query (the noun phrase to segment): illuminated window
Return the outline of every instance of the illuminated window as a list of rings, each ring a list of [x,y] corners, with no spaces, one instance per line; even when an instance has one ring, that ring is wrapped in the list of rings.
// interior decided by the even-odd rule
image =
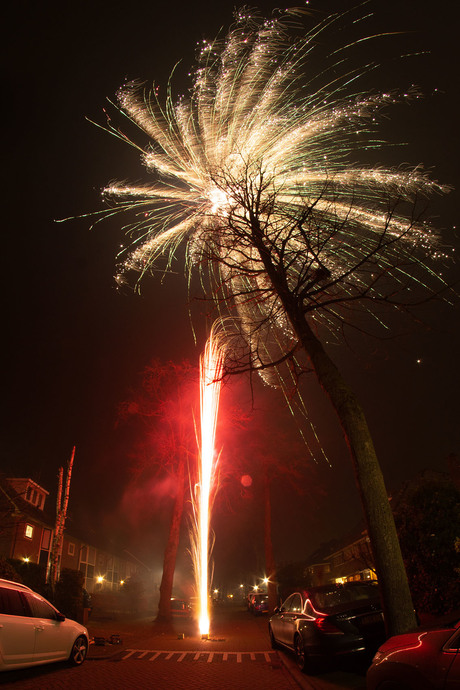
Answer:
[[[25,537],[31,539],[32,539],[33,535],[34,528],[32,525],[28,524],[26,524],[25,529]]]
[[[73,556],[75,553],[75,544],[73,543],[68,543],[68,555]]]

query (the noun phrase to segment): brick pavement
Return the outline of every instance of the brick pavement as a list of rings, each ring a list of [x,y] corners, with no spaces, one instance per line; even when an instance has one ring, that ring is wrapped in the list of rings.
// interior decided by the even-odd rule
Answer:
[[[129,690],[133,689],[174,690],[297,690],[339,690],[351,688],[361,690],[365,687],[364,679],[357,676],[339,676],[332,674],[319,678],[308,677],[300,673],[290,656],[270,649],[266,617],[254,617],[242,609],[230,608],[215,612],[209,640],[201,640],[195,621],[175,618],[171,628],[156,626],[152,616],[135,620],[90,620],[88,628],[91,639],[100,638],[109,641],[112,635],[119,635],[120,644],[90,645],[88,661],[79,668],[70,668],[65,664],[54,664],[0,675],[0,683],[16,690]]]
[[[255,617],[237,607],[231,607],[213,612],[210,636],[205,640],[201,639],[195,619],[174,617],[171,626],[160,626],[150,617],[133,621],[90,621],[88,628],[91,639],[104,638],[107,644],[103,645],[90,644],[88,660],[108,659],[127,661],[155,661],[155,689],[164,681],[165,687],[190,690],[191,686],[205,690],[245,688],[287,690],[311,689],[312,685],[300,673],[294,664],[270,648],[266,616]],[[193,670],[184,674],[184,667],[180,667],[180,662],[193,663]],[[109,643],[112,637],[114,644]]]
[[[125,620],[108,620],[90,621],[87,626],[91,639],[103,638],[107,643],[103,646],[90,644],[89,658],[104,658],[117,653],[122,649],[175,649],[179,651],[200,650],[204,652],[210,651],[245,652],[270,650],[266,617],[255,617],[237,607],[217,611],[213,617],[209,639],[201,640],[196,621],[192,619],[174,617],[171,626],[157,625],[151,616],[133,621]],[[121,644],[110,644],[110,640],[113,635],[119,636]]]

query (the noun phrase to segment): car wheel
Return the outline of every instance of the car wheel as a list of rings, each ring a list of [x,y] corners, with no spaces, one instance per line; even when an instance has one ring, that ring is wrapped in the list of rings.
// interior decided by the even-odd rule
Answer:
[[[271,647],[273,649],[278,649],[279,646],[274,636],[274,635],[270,625],[269,628],[269,635]]]
[[[69,662],[73,665],[81,665],[86,658],[88,649],[88,644],[86,638],[82,635],[75,640],[69,658]]]
[[[296,659],[297,665],[300,670],[305,673],[313,673],[313,667],[311,662],[305,649],[303,641],[300,635],[296,635],[294,642],[294,648]]]

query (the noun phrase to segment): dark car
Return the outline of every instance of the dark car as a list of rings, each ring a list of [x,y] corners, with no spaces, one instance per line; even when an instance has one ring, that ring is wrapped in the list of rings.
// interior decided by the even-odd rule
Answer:
[[[406,690],[452,690],[460,688],[460,621],[456,619],[436,628],[420,628],[413,632],[391,637],[379,648],[367,673],[367,690],[382,690],[402,688]]]
[[[170,611],[173,616],[190,617],[192,613],[191,608],[189,604],[186,600],[181,599],[177,599],[173,597],[170,601]]]
[[[257,594],[252,594],[249,600],[249,610],[255,615],[257,615],[268,612],[268,595],[263,593],[255,593]]]
[[[272,647],[276,648],[281,645],[295,652],[297,663],[300,669],[305,672],[313,672],[319,667],[320,663],[340,656],[375,651],[385,639],[385,629],[377,583],[363,583],[354,582],[338,585],[327,585],[299,591],[289,596],[269,620],[269,633]]]

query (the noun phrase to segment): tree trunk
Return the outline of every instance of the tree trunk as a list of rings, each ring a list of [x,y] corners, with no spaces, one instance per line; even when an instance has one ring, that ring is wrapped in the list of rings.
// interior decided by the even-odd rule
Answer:
[[[75,447],[74,445],[71,456],[67,465],[66,480],[64,495],[62,497],[63,483],[63,468],[59,468],[58,481],[58,486],[56,510],[56,520],[54,533],[49,560],[48,582],[54,595],[54,590],[60,574],[60,561],[62,554],[63,537],[67,515],[67,511],[69,499],[72,471],[75,454]]]
[[[346,384],[337,368],[304,318],[293,324],[302,345],[310,359],[320,384],[328,396],[338,415],[351,456],[357,483],[363,506],[382,596],[387,631],[389,635],[401,634],[416,626],[416,620],[407,578],[393,516],[390,506],[384,480],[364,413],[351,388]]]
[[[185,494],[185,467],[182,461],[179,466],[177,478],[177,491],[175,499],[168,538],[164,556],[162,577],[160,587],[160,594],[157,619],[159,621],[167,621],[171,619],[171,613],[170,604],[172,593],[177,553],[180,535],[180,529],[183,511]]]
[[[308,324],[302,305],[291,291],[284,274],[275,267],[269,250],[264,244],[260,226],[254,218],[252,225],[254,241],[274,290],[282,304],[300,344],[309,358],[321,386],[328,396],[339,418],[352,459],[356,480],[360,494],[375,562],[382,599],[386,628],[389,635],[401,634],[416,626],[416,619],[396,529],[381,470],[364,413],[352,389],[347,385],[339,371]]]
[[[276,567],[274,557],[271,524],[271,508],[270,485],[267,469],[265,467],[263,472],[264,490],[264,538],[265,556],[266,576],[268,579],[267,587],[268,599],[269,613],[273,613],[274,609],[278,604],[276,576]]]

